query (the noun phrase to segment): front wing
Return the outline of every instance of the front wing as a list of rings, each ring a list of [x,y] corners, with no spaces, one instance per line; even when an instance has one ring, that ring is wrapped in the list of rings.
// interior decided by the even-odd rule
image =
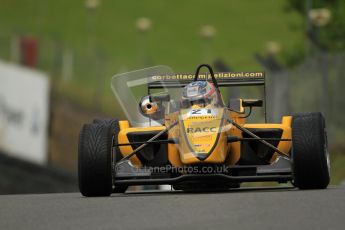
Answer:
[[[169,168],[172,170],[167,170],[164,172],[157,170],[154,168],[137,168],[128,161],[121,162],[121,164],[116,166],[113,171],[113,185],[115,186],[125,185],[129,186],[134,185],[155,185],[166,184],[175,185],[187,183],[206,183],[208,182],[217,183],[218,185],[231,183],[235,182],[239,183],[244,182],[262,182],[275,181],[281,183],[291,182],[293,178],[290,161],[281,157],[279,157],[275,162],[270,165],[256,165],[242,166],[238,165],[230,166],[226,166],[222,172],[200,173],[202,172],[182,173],[177,173],[174,168]]]

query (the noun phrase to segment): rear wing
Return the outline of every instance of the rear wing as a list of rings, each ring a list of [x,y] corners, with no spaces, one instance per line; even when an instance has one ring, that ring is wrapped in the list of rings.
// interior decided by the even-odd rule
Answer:
[[[216,73],[214,75],[217,81],[219,87],[238,86],[265,85],[265,72],[222,72]],[[195,74],[176,74],[174,75],[158,75],[150,76],[148,80],[148,89],[171,88],[178,88],[183,87],[194,80]],[[198,79],[203,80],[207,79],[211,79],[211,74],[199,74]]]

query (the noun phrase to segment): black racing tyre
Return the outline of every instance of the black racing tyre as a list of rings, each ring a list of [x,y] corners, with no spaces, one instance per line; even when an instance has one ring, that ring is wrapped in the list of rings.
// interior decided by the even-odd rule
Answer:
[[[107,127],[109,131],[109,135],[113,136],[114,138],[114,143],[116,144],[118,143],[118,139],[117,138],[120,131],[119,121],[118,119],[108,118],[97,118],[93,120],[94,125],[95,124],[103,124]],[[122,186],[116,186],[113,190],[114,193],[124,193],[128,188],[128,186],[124,185],[120,185]],[[121,159],[123,158],[118,147],[115,147],[115,155],[113,159],[114,164],[115,163]]]
[[[100,119],[102,118],[97,118],[93,120],[94,125],[95,124],[103,124],[108,127],[109,131],[109,135],[115,136],[114,137],[115,144],[117,144],[118,140],[117,141],[118,134],[120,130],[119,124],[119,120],[117,119],[106,118]],[[117,146],[116,149],[116,159],[117,161],[121,159],[122,159],[123,156],[121,155],[120,151]]]
[[[325,127],[325,120],[321,113],[301,113],[293,116],[292,125],[292,157],[293,175],[294,179],[293,184],[300,189],[326,189],[330,181],[330,171],[329,156],[327,142],[327,135]]]
[[[112,191],[111,147],[112,143],[112,136],[109,135],[109,128],[103,124],[87,124],[82,127],[79,138],[78,155],[78,176],[80,193],[85,196],[109,196]]]

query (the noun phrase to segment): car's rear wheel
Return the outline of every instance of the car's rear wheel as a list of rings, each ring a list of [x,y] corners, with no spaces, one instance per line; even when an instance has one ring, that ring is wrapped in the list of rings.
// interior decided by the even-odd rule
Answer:
[[[293,116],[292,125],[292,159],[294,183],[295,186],[301,189],[323,189],[327,187],[330,181],[330,171],[329,156],[327,142],[327,135],[325,127],[325,120],[321,113],[301,113]]]
[[[112,183],[111,154],[112,138],[109,134],[109,128],[104,124],[101,123],[97,124],[87,124],[83,126],[80,133],[78,151],[78,175],[80,192],[85,196],[109,196],[112,191]]]

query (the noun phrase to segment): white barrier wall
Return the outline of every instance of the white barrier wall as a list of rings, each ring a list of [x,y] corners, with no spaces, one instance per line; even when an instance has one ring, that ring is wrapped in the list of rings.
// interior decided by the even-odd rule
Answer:
[[[48,76],[41,72],[0,61],[0,151],[9,155],[43,165],[47,162],[48,130],[49,108],[49,81]]]

